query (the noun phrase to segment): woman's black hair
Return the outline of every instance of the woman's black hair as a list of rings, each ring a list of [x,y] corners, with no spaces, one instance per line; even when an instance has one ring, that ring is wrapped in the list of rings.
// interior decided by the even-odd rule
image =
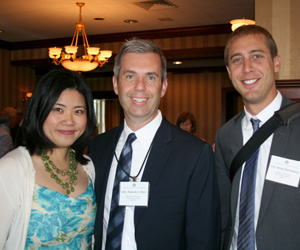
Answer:
[[[88,161],[83,155],[84,150],[89,144],[94,130],[96,126],[96,119],[93,106],[93,100],[91,90],[83,78],[77,73],[61,69],[57,69],[51,71],[42,77],[35,87],[32,97],[29,101],[24,114],[24,119],[22,125],[22,140],[21,145],[25,146],[31,155],[36,154],[41,155],[43,150],[51,150],[57,146],[47,138],[43,130],[43,124],[62,92],[67,89],[73,89],[79,92],[85,98],[87,119],[87,124],[84,132],[74,143],[71,147],[75,150],[75,154],[76,160],[82,164],[86,164]]]

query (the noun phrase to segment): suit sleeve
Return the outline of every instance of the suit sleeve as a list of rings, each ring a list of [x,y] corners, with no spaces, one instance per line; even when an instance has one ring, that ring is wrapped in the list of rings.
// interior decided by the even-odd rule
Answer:
[[[199,156],[195,170],[190,180],[187,198],[187,220],[186,224],[187,242],[187,249],[203,249],[210,250],[220,249],[220,207],[219,194],[213,154],[212,148],[210,145],[206,144]]]
[[[228,153],[225,147],[221,146],[226,144],[225,143],[221,143],[229,136],[222,136],[220,132],[218,131],[216,136],[215,147],[215,160],[218,179],[221,207],[221,222],[222,220],[221,226],[222,236],[221,234],[222,242],[221,244],[223,244],[224,236],[227,225],[229,221],[230,213],[230,201],[231,183],[230,179],[229,170],[230,166],[227,166],[225,158]]]

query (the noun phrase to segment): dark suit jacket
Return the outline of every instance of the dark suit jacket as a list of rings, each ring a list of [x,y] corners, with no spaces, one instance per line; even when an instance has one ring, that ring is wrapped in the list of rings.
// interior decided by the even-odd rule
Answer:
[[[134,217],[136,242],[138,250],[164,250],[195,249],[199,250],[220,249],[220,211],[219,196],[212,147],[198,138],[170,124],[164,118],[154,138],[153,146],[146,164],[142,179],[150,183],[149,203],[147,208],[136,207]],[[108,176],[118,138],[123,130],[122,125],[96,137],[92,142],[90,155],[94,163],[96,171],[96,179],[95,186],[98,209],[95,226],[95,249],[101,249],[103,229],[103,208]]]
[[[266,180],[265,179],[260,210],[256,231],[256,242],[258,250],[265,250],[300,249],[300,189]],[[229,177],[229,168],[234,157],[243,145],[241,121],[244,116],[244,112],[242,112],[229,121],[221,128],[217,131],[216,140],[216,153],[215,157],[220,191],[222,219],[222,232],[224,232],[227,225],[230,237],[229,246],[230,246],[236,214],[236,210],[241,172],[241,168],[236,174],[232,184]],[[286,126],[282,126],[275,131],[269,156],[274,155],[299,161],[300,159],[300,119],[298,118]],[[284,97],[281,107],[286,106],[291,101]],[[228,222],[230,206],[231,208],[232,221]]]

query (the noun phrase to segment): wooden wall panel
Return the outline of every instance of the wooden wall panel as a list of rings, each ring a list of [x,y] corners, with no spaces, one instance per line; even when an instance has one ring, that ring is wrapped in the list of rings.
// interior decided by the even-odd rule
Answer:
[[[27,92],[32,92],[35,84],[35,73],[33,70],[23,67],[11,67],[10,63],[11,59],[11,51],[7,50],[0,49],[0,110],[8,106],[13,106],[19,110],[23,110],[26,103],[22,102],[23,98],[23,94]]]
[[[176,49],[182,49],[199,48],[210,47],[223,46],[225,45],[228,34],[221,34],[217,35],[193,36],[173,38],[156,39],[152,39],[152,41],[160,45],[163,50]],[[15,50],[11,51],[11,61],[23,60],[40,59],[44,59],[48,58],[48,48],[39,48],[37,49],[33,49]],[[125,41],[125,40],[120,42],[102,43],[93,43],[89,46],[96,46],[103,50],[113,50],[113,54],[117,53]],[[79,51],[81,50],[81,46],[79,46]],[[128,37],[129,40],[132,37]],[[57,47],[62,47],[61,45]]]
[[[11,52],[7,50],[0,49],[0,109],[1,111],[4,107],[12,105],[10,103],[10,101],[12,88],[11,87],[11,73],[10,60]]]
[[[97,78],[87,78],[86,80],[90,87],[92,91],[109,91],[113,90],[112,83],[112,78],[110,77],[101,77]]]
[[[167,93],[162,99],[159,107],[163,114],[171,123],[176,124],[177,119],[180,114],[185,111],[189,111],[193,113],[197,121],[197,127],[196,136],[203,138],[210,143],[214,143],[215,134],[216,130],[221,126],[221,91],[222,87],[230,87],[231,83],[226,72],[215,73],[205,72],[206,73],[182,74],[168,74],[168,81],[169,83]]]
[[[24,97],[27,92],[33,92],[36,82],[35,71],[31,69],[23,67],[12,67],[12,101],[10,105],[11,105],[18,108],[17,109],[24,111],[25,108],[27,103]]]

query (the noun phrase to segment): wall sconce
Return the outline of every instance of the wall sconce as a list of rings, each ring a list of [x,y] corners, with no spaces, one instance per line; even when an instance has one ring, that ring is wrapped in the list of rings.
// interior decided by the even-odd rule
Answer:
[[[244,19],[244,18],[242,19],[235,19],[230,21],[231,25],[232,25],[231,27],[232,31],[233,31],[239,27],[245,25],[255,25],[256,23],[255,21],[248,19]]]
[[[179,65],[183,63],[182,61],[174,61],[173,64],[175,65]]]
[[[32,92],[23,92],[22,104],[23,103],[25,103],[29,101],[32,95]]]

